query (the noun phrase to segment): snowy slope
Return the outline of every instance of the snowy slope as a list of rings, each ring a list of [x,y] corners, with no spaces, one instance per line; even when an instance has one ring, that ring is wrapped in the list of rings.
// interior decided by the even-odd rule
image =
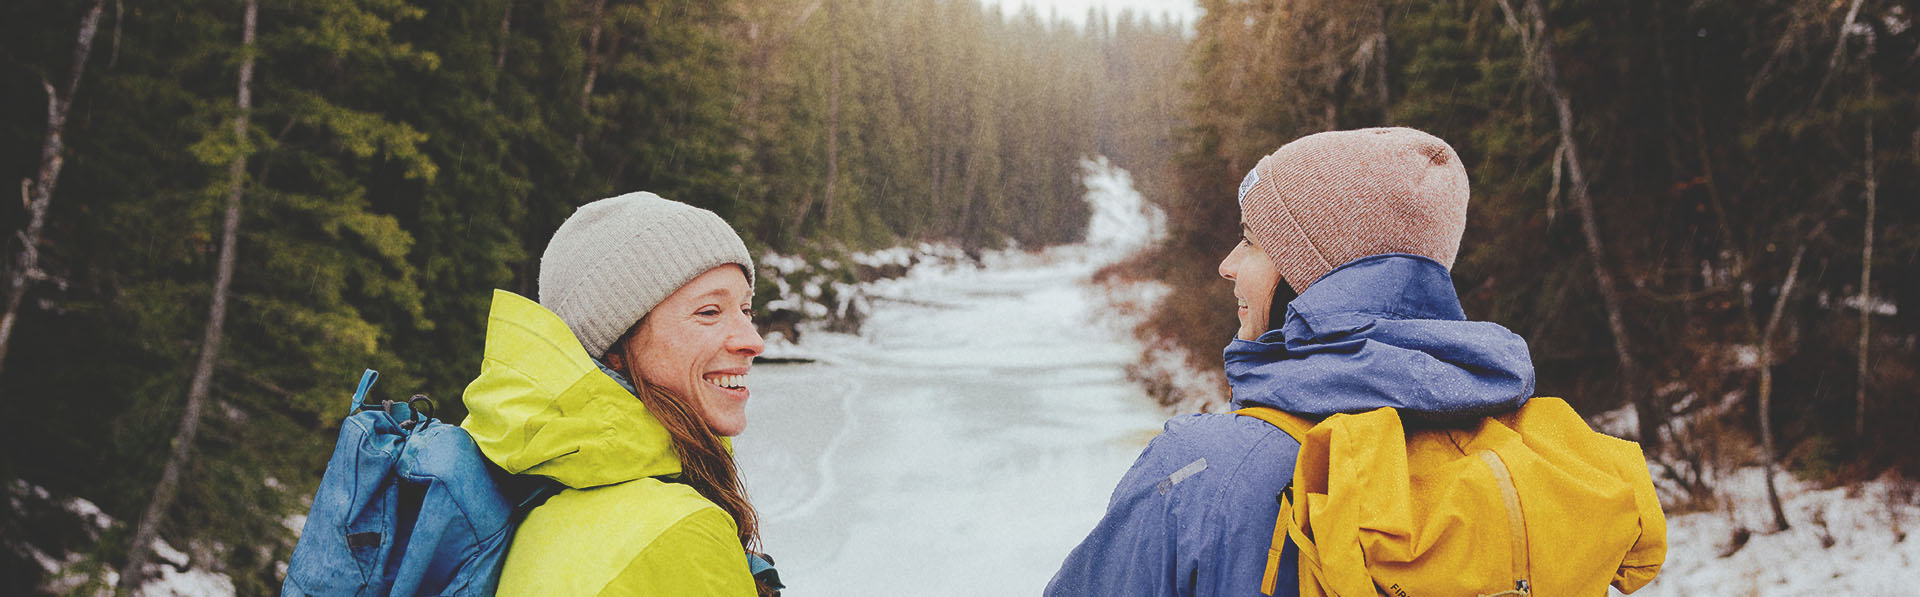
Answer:
[[[1724,478],[1717,489],[1732,507],[1728,510],[1668,515],[1670,548],[1665,567],[1654,582],[1634,595],[1661,596],[1705,595],[1824,596],[1887,596],[1920,595],[1920,528],[1920,509],[1912,483],[1883,478],[1855,488],[1815,489],[1784,474],[1776,478],[1791,529],[1777,533],[1761,533],[1772,526],[1761,471],[1751,467]],[[1744,543],[1734,550],[1735,529],[1748,529]],[[1906,536],[1895,534],[1897,526]]]

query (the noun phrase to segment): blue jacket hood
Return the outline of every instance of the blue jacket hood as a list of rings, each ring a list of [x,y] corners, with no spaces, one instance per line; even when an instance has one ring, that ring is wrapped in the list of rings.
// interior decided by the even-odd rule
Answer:
[[[1457,420],[1520,407],[1534,391],[1534,372],[1526,341],[1497,323],[1467,321],[1447,269],[1428,257],[1405,254],[1382,254],[1354,260],[1330,271],[1289,304],[1282,325],[1253,341],[1234,339],[1225,351],[1225,364],[1235,408],[1263,405],[1306,416],[1324,416],[1393,407],[1428,420]]]

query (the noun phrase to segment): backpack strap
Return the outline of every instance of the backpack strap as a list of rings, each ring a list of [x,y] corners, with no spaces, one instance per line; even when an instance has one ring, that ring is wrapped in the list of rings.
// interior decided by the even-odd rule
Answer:
[[[1292,484],[1290,480],[1285,490],[1275,498],[1281,505],[1276,521],[1261,585],[1262,595],[1275,595],[1279,570],[1290,527],[1290,514],[1292,510]],[[1256,406],[1235,410],[1232,414],[1255,418],[1271,424],[1286,433],[1297,442],[1304,444],[1306,433],[1316,424],[1311,420],[1269,407]]]
[[[780,579],[771,556],[749,550],[745,552],[748,559],[750,572],[753,577],[772,590],[776,596],[786,588]]]
[[[1230,414],[1252,417],[1268,422],[1286,433],[1298,442],[1304,443],[1306,434],[1317,422],[1270,407],[1255,406],[1235,410]]]

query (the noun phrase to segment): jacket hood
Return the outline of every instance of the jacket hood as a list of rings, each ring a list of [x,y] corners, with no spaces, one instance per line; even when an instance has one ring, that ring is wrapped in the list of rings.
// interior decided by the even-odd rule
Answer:
[[[1289,304],[1282,325],[1253,341],[1234,339],[1225,351],[1225,366],[1236,407],[1269,406],[1292,413],[1318,417],[1390,407],[1429,420],[1458,420],[1519,407],[1534,393],[1534,371],[1525,339],[1492,322],[1467,321],[1446,268],[1427,257],[1397,253],[1371,256],[1348,262],[1325,275]]]
[[[562,319],[538,303],[509,292],[495,290],[489,318],[483,362],[479,376],[466,388],[463,399],[470,413],[462,423],[486,457],[509,473],[543,475],[577,489],[680,473],[682,469],[666,429],[645,408],[628,384],[593,360]]]

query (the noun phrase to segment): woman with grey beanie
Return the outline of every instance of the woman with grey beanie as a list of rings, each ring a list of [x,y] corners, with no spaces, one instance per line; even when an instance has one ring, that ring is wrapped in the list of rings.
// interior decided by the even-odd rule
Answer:
[[[462,424],[488,458],[510,474],[544,476],[565,487],[527,515],[514,537],[499,582],[500,595],[769,595],[780,587],[758,552],[757,519],[739,480],[728,439],[744,431],[749,368],[764,346],[752,321],[753,263],[741,238],[714,213],[642,191],[582,205],[556,232],[541,260],[538,303],[504,291],[495,291],[482,370],[463,395],[471,415]]]

